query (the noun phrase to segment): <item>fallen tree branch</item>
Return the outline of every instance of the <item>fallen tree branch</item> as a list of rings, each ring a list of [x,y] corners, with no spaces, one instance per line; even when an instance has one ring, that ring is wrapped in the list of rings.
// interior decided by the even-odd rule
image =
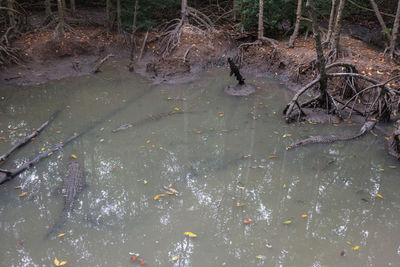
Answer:
[[[373,9],[370,9],[366,7],[359,5],[351,0],[348,0],[348,2],[349,2],[355,6],[368,11],[375,12]],[[394,18],[395,18],[395,15],[383,12],[379,12],[383,15],[388,16]]]
[[[50,118],[37,129],[29,135],[12,147],[5,153],[1,156],[0,157],[0,162],[5,161],[7,157],[13,153],[13,152],[27,143],[35,137],[40,134],[43,129],[50,123],[54,120],[54,118],[58,115],[60,111],[56,111]]]
[[[72,141],[81,135],[82,134],[78,134],[74,133],[74,134],[62,142],[59,143],[55,145],[51,148],[47,150],[38,153],[34,158],[27,162],[23,164],[19,167],[14,169],[8,170],[2,170],[5,171],[0,173],[0,184],[10,180],[19,174],[30,168],[40,161],[41,160],[50,156],[55,152],[59,150]]]
[[[92,71],[92,73],[96,73],[100,72],[100,69],[103,64],[110,58],[114,56],[113,54],[109,54],[106,56],[97,63],[94,67]]]

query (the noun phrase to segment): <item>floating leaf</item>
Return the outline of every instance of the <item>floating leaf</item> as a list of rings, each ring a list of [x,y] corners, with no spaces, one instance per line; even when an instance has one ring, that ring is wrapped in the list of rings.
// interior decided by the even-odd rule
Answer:
[[[48,156],[50,156],[54,153],[52,152],[50,152],[49,151]]]
[[[67,261],[63,261],[61,262],[60,262],[59,266],[63,266],[63,265],[67,264]]]
[[[384,170],[385,169],[381,168],[378,170],[383,172]]]
[[[103,142],[104,142],[104,139],[101,139],[98,141]]]
[[[57,130],[56,133],[59,134],[62,132],[59,130]]]
[[[147,144],[151,142],[150,140],[146,140],[146,142]]]
[[[142,265],[148,264],[143,260],[139,260],[139,263]]]
[[[119,201],[116,203],[119,205],[121,205],[121,202]]]
[[[290,134],[284,134],[282,137],[284,138],[289,137],[292,135]]]
[[[385,137],[386,140],[390,140],[391,139],[391,135],[390,137]]]
[[[75,159],[78,157],[74,154],[70,155]]]
[[[283,189],[284,189],[288,186],[286,184],[283,184]]]
[[[256,258],[261,260],[265,260],[266,258],[266,256],[262,255],[257,255]]]
[[[224,115],[225,114],[221,113],[220,112],[219,117],[223,117]]]
[[[308,217],[308,215],[306,214],[302,214],[301,217],[304,218]]]
[[[379,135],[377,134],[372,130],[370,130],[370,133],[376,137],[377,136]]]
[[[356,251],[359,250],[360,247],[358,246],[356,246],[352,249]]]
[[[146,184],[149,182],[147,180],[143,180],[143,183]]]
[[[353,244],[349,241],[346,241],[346,244],[351,245]]]
[[[61,234],[57,235],[57,237],[61,237],[65,236],[66,233],[59,233]]]
[[[154,198],[154,200],[156,200],[161,197],[165,196],[165,194],[157,194]]]
[[[383,196],[380,194],[376,194],[377,196],[378,197],[383,199]]]
[[[138,257],[138,255],[135,255],[130,258],[130,262],[134,262]]]
[[[46,149],[43,147],[42,146],[41,151],[44,151]]]
[[[179,111],[181,109],[179,107],[175,107],[174,109],[175,111]]]
[[[245,206],[246,204],[242,202],[238,203],[236,203],[236,206],[239,207]]]
[[[244,219],[243,222],[244,224],[248,224],[253,222],[253,220],[251,219]]]
[[[177,261],[178,260],[178,256],[174,256],[172,259],[172,261]]]
[[[196,134],[201,134],[203,132],[200,130],[195,131]]]
[[[278,158],[278,155],[271,155],[267,157],[270,159],[277,158]]]
[[[293,148],[294,147],[289,146],[285,149],[289,150]]]
[[[14,189],[20,189],[22,187],[20,186],[14,186]]]
[[[197,237],[197,235],[191,232],[185,232],[184,235],[191,237]]]
[[[392,169],[398,168],[397,167],[397,166],[387,166]]]
[[[340,254],[340,256],[344,256],[345,255],[345,251],[343,249]]]
[[[57,266],[60,266],[60,262],[56,257],[54,260],[54,264]]]
[[[20,193],[18,196],[18,197],[22,197],[28,194],[27,193],[27,192],[22,192],[24,193]]]
[[[282,223],[287,225],[292,223],[292,221],[291,220],[287,220]]]

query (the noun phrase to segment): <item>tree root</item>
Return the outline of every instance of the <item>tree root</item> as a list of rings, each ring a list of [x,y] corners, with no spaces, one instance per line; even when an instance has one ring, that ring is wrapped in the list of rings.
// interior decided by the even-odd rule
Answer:
[[[210,18],[198,10],[188,6],[186,17],[179,19],[175,19],[167,23],[162,32],[164,32],[160,35],[159,40],[158,50],[160,54],[164,57],[170,55],[175,48],[179,46],[182,32],[184,27],[188,27],[193,31],[201,34],[205,34],[205,31],[214,31],[214,26]],[[190,23],[185,23],[185,18],[187,18]]]
[[[346,108],[350,109],[350,117],[353,110],[367,117],[376,117],[377,120],[388,121],[392,112],[400,107],[395,102],[399,101],[400,91],[390,88],[387,84],[392,81],[400,78],[400,75],[391,78],[383,82],[380,82],[370,77],[359,74],[354,66],[347,63],[338,62],[326,66],[326,71],[336,67],[340,67],[348,72],[328,73],[326,74],[329,80],[330,79],[338,77],[343,78],[342,82],[343,88],[341,94],[342,99],[348,98],[348,101],[345,103],[333,97],[328,91],[325,97],[320,95],[313,99],[304,103],[300,104],[299,101],[300,96],[313,87],[318,84],[320,80],[320,76],[319,76],[308,84],[299,90],[285,108],[283,112],[286,117],[286,121],[289,122],[295,119],[298,120],[304,115],[302,108],[309,107],[321,107],[321,104],[328,103],[332,103],[332,106],[328,107],[328,112],[333,112],[340,116],[340,112]],[[358,99],[359,103],[365,94],[372,98],[372,100],[365,101],[366,107],[364,111],[354,108]],[[372,84],[373,85],[360,90],[356,79],[360,79]],[[295,109],[299,111],[296,116],[294,114]],[[351,93],[343,91],[347,88]],[[353,103],[352,107],[348,107],[350,103]],[[337,102],[341,104],[340,108]]]

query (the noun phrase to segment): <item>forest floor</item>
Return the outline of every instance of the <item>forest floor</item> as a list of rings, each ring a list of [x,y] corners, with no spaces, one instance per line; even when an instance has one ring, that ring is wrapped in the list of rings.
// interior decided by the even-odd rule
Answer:
[[[182,77],[187,77],[199,71],[215,66],[226,66],[228,57],[239,59],[239,64],[242,71],[259,75],[272,75],[286,82],[290,88],[295,89],[300,87],[314,78],[316,69],[312,66],[316,56],[313,38],[298,37],[294,48],[289,49],[286,45],[287,40],[279,40],[276,48],[266,45],[252,45],[239,48],[242,43],[251,41],[253,37],[249,35],[243,34],[222,28],[213,32],[199,32],[190,27],[183,27],[179,45],[166,57],[161,56],[159,44],[159,33],[150,33],[146,43],[145,51],[142,60],[136,63],[135,71],[152,78],[157,82],[169,82],[180,81]],[[52,80],[84,75],[92,73],[94,64],[109,54],[113,54],[117,58],[129,58],[130,47],[128,34],[120,35],[107,33],[100,21],[87,25],[74,27],[74,32],[68,32],[62,37],[55,37],[52,29],[37,29],[25,35],[15,42],[15,46],[19,47],[25,56],[25,62],[21,65],[7,66],[0,71],[0,84],[13,84],[28,85],[44,83]],[[377,48],[343,34],[341,44],[345,51],[345,56],[338,59],[338,61],[350,63],[356,66],[359,73],[369,76],[381,81],[400,74],[400,66],[384,58],[382,49]],[[141,32],[136,39],[136,61],[140,52],[145,33]],[[38,20],[38,16],[31,17]]]

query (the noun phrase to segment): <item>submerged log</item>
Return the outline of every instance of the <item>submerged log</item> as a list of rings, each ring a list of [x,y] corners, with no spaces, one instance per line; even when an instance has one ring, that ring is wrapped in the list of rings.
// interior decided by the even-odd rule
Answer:
[[[14,151],[28,143],[33,138],[40,134],[43,129],[50,123],[54,120],[54,118],[58,115],[60,111],[56,111],[50,118],[37,129],[29,135],[12,147],[5,153],[1,156],[0,157],[0,162],[5,161],[7,157],[11,155]]]
[[[178,111],[173,111],[165,113],[161,113],[154,115],[148,115],[148,117],[137,122],[133,122],[120,125],[119,127],[111,131],[114,133],[128,129],[134,126],[138,126],[146,123],[152,121],[156,121],[166,117],[174,115],[181,114],[191,113],[192,112]]]
[[[400,160],[400,120],[399,120],[395,122],[393,133],[390,139],[388,144],[388,148],[389,154]]]
[[[1,184],[9,180],[10,180],[19,174],[30,168],[36,164],[41,160],[50,156],[55,152],[59,150],[72,141],[81,135],[81,134],[74,133],[74,134],[65,140],[44,151],[40,152],[33,158],[29,161],[23,164],[19,167],[14,169],[6,170],[2,170],[5,171],[0,173],[0,184]]]

